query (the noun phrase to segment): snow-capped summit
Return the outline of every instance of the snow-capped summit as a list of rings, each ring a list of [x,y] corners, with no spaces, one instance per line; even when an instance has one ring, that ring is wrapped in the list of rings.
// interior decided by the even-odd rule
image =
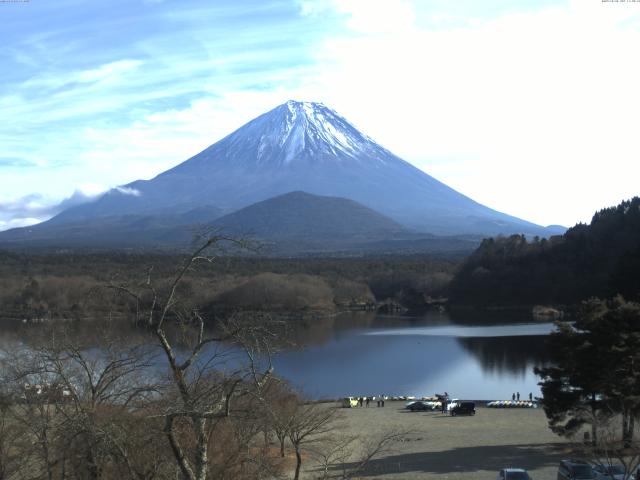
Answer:
[[[268,167],[280,167],[294,163],[298,166],[311,163],[344,161],[383,162],[385,157],[390,153],[365,136],[334,111],[321,103],[293,101],[293,99],[258,117],[234,132],[200,154],[197,164],[204,166],[212,162],[226,162],[237,165],[241,164]]]
[[[305,151],[312,155],[345,155],[356,158],[360,155],[371,153],[380,147],[353,127],[342,117],[332,110],[321,103],[290,101],[285,104],[287,108],[285,130],[280,137],[279,143],[286,153],[286,160],[290,161]],[[261,147],[267,147],[269,140],[266,136],[261,139]],[[283,111],[277,109],[271,112],[275,115],[281,115]]]
[[[542,236],[547,233],[542,227],[488,208],[459,193],[391,153],[360,132],[336,112],[321,103],[289,101],[256,118],[188,160],[148,181],[139,180],[109,192],[95,202],[68,209],[49,222],[56,225],[116,215],[178,215],[206,206],[228,213],[289,192],[298,191],[316,195],[346,198],[360,203],[406,226],[425,232],[439,234],[472,234],[525,233]],[[125,195],[135,190],[136,195]]]

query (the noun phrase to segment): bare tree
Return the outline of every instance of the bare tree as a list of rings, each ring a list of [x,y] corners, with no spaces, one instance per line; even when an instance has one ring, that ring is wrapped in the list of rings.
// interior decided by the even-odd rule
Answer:
[[[621,465],[625,471],[624,480],[630,479],[640,466],[640,441],[636,440],[630,441],[621,432],[620,423],[625,421],[622,415],[612,414],[608,416],[601,415],[591,421],[591,426],[596,429],[597,434],[595,442],[586,438],[583,443],[576,442],[576,450],[586,457],[590,459],[593,464],[606,468],[616,465]]]
[[[132,428],[136,410],[145,407],[158,389],[151,371],[153,352],[146,347],[121,345],[117,340],[101,334],[102,341],[99,350],[70,336],[63,330],[49,331],[49,341],[15,352],[11,358],[11,380],[16,401],[11,410],[14,422],[24,427],[32,447],[22,451],[24,455],[30,457],[30,469],[39,468],[45,478],[64,478],[75,475],[94,479],[103,478],[103,473],[122,467],[131,478],[147,478],[146,474],[141,474],[135,466],[131,453]]]
[[[31,343],[2,358],[5,394],[7,409],[0,400],[0,480],[12,475],[17,479],[88,480],[127,478],[139,480],[267,479],[282,475],[286,443],[292,446],[296,456],[295,479],[299,479],[304,456],[335,434],[337,413],[334,407],[301,402],[295,391],[273,375],[271,359],[275,335],[264,327],[269,317],[253,314],[210,321],[200,309],[181,300],[181,284],[198,264],[210,265],[215,259],[210,250],[226,239],[214,236],[188,257],[172,279],[154,280],[152,268],[140,284],[111,284],[107,287],[117,302],[117,312],[129,311],[135,321],[155,341],[152,346],[143,341],[132,346],[126,338],[117,338],[109,328],[95,328],[95,338],[80,338],[63,329],[47,331],[40,342]],[[259,443],[260,434],[273,431],[279,442],[280,458],[265,444]]]
[[[289,421],[288,428],[288,436],[296,455],[296,464],[294,476],[294,480],[299,479],[303,458],[303,450],[310,449],[314,445],[326,440],[329,434],[335,430],[336,426],[334,422],[337,416],[337,407],[314,403],[299,403]]]
[[[263,435],[268,436],[272,431],[278,440],[279,452],[281,458],[285,458],[285,444],[289,436],[290,425],[298,410],[300,399],[297,393],[292,389],[288,383],[276,377],[272,377],[263,389],[260,401],[263,423]]]
[[[179,286],[189,271],[198,263],[211,263],[215,258],[210,251],[221,242],[228,241],[241,246],[241,242],[220,237],[212,237],[188,257],[166,289],[160,290],[155,286],[150,272],[141,288],[133,288],[127,285],[111,285],[112,289],[125,294],[135,301],[136,321],[145,323],[153,332],[159,343],[170,372],[170,381],[165,394],[171,401],[165,403],[166,409],[162,414],[164,421],[164,433],[169,443],[175,461],[184,479],[191,480],[206,480],[210,464],[210,452],[215,442],[211,435],[213,425],[230,416],[235,398],[249,394],[252,389],[260,390],[271,375],[272,369],[265,330],[258,326],[244,324],[236,319],[218,324],[216,334],[206,334],[205,320],[198,309],[181,304],[178,295]],[[189,341],[180,343],[169,335],[170,323],[179,327]],[[239,346],[246,355],[247,363],[239,365],[236,359],[230,359]],[[267,360],[262,371],[258,371],[256,354],[265,352]],[[236,350],[218,351],[219,345],[234,345]],[[201,355],[208,348],[215,350]]]
[[[55,473],[60,464],[61,452],[58,447],[61,443],[59,436],[62,431],[63,418],[57,415],[54,408],[49,400],[51,380],[41,362],[41,358],[28,348],[5,353],[3,360],[3,374],[4,386],[8,389],[11,400],[10,421],[19,427],[23,434],[23,442],[16,447],[31,475],[35,478],[44,478],[51,480],[55,477]]]
[[[357,477],[364,472],[373,460],[393,451],[393,443],[401,440],[413,432],[407,431],[390,431],[382,433],[369,441],[363,441],[360,437],[351,435],[337,435],[320,444],[317,448],[313,448],[311,452],[317,461],[320,474],[319,480],[338,479],[344,480]]]
[[[22,448],[25,444],[26,440],[26,430],[24,426],[14,420],[12,409],[13,400],[9,392],[5,389],[0,395],[0,480],[4,480],[9,478],[13,478],[25,465],[25,458],[22,452]]]

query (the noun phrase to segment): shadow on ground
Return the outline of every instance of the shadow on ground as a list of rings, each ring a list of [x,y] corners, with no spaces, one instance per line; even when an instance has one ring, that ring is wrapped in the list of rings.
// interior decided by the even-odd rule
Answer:
[[[498,471],[502,468],[509,467],[518,467],[530,470],[557,465],[562,456],[561,448],[566,448],[566,444],[545,444],[543,445],[519,445],[485,446],[458,448],[445,451],[402,454],[392,455],[371,461],[363,471],[359,472],[358,477],[364,477],[396,473],[423,473],[427,474],[466,473],[481,471]],[[352,464],[336,466],[336,470],[350,470],[356,466]]]

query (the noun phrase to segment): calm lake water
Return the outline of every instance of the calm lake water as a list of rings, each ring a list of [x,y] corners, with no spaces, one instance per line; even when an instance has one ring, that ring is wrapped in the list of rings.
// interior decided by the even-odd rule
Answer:
[[[541,394],[532,368],[549,363],[544,339],[554,326],[550,323],[533,323],[529,316],[508,312],[490,314],[469,311],[455,314],[434,312],[418,317],[378,315],[373,313],[352,313],[326,318],[292,321],[287,328],[288,346],[273,357],[276,374],[289,380],[311,398],[335,398],[347,396],[400,395],[426,396],[447,391],[452,398],[485,400],[511,398],[512,393],[517,392],[525,399],[531,391],[535,397]],[[44,326],[0,322],[0,346],[24,342],[27,337],[36,334],[47,335]],[[155,338],[146,332],[127,327],[119,328],[122,342],[129,344],[155,344]],[[91,345],[99,350],[101,334],[92,323],[71,325],[73,336],[97,338]],[[206,349],[200,359],[204,362],[223,346]]]
[[[539,397],[538,379],[533,372],[533,367],[549,363],[544,338],[554,328],[551,323],[531,323],[530,319],[516,318],[514,323],[509,323],[509,318],[499,318],[493,325],[491,318],[483,318],[483,326],[469,326],[444,313],[435,313],[415,318],[368,315],[349,315],[326,321],[324,326],[309,323],[298,328],[296,333],[302,340],[303,348],[280,353],[274,360],[276,371],[314,398],[332,398],[345,396],[380,395],[408,395],[423,396],[446,391],[453,397],[472,399],[508,399],[515,392],[520,392],[524,399],[530,392]]]

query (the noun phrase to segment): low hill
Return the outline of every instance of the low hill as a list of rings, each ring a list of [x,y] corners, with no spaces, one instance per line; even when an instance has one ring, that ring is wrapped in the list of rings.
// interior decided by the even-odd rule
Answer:
[[[481,240],[476,237],[441,237],[411,231],[389,218],[355,201],[343,198],[314,195],[305,192],[295,191],[259,202],[213,221],[214,228],[227,234],[255,239],[264,245],[263,252],[277,254],[356,252],[367,253],[394,252],[409,253],[426,252],[470,253]]]
[[[213,206],[203,206],[181,214],[147,215],[114,215],[63,223],[57,221],[56,217],[48,221],[34,226],[0,232],[0,246],[7,248],[17,247],[24,248],[44,247],[49,248],[174,248],[184,245],[189,245],[195,232],[212,222],[221,215],[221,210]]]
[[[434,253],[459,256],[469,254],[479,243],[481,238],[474,236],[443,237],[414,232],[385,216],[350,199],[315,195],[297,191],[262,201],[221,217],[219,208],[211,206],[200,207],[182,214],[168,213],[164,215],[117,215],[78,220],[71,222],[60,222],[57,218],[31,227],[0,232],[0,248],[43,248],[49,250],[58,248],[183,250],[192,248],[194,236],[204,231],[215,232],[225,235],[253,240],[260,245],[262,254],[280,256],[315,254],[347,256],[378,253],[407,254]]]
[[[573,304],[592,296],[609,297],[619,293],[630,299],[638,298],[640,291],[640,198],[636,197],[615,207],[603,209],[594,215],[589,225],[579,224],[567,231],[564,235],[530,241],[520,235],[485,239],[478,248],[466,261],[452,282],[450,294],[454,302],[468,304],[510,304],[527,305],[543,303]]]
[[[217,219],[212,225],[235,234],[251,233],[257,237],[268,239],[294,239],[323,240],[340,238],[353,240],[357,239],[366,240],[385,238],[396,234],[407,233],[408,230],[389,218],[350,199],[314,195],[298,191],[292,192],[259,202]]]

